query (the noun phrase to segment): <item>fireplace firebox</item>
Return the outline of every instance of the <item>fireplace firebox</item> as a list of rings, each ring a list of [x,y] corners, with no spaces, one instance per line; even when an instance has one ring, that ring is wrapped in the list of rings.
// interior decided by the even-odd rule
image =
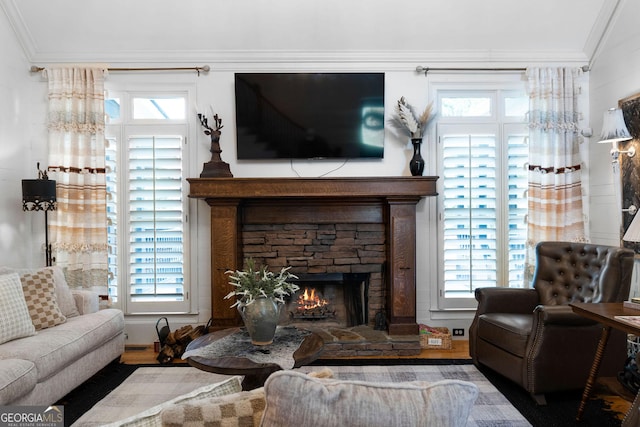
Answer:
[[[298,280],[292,281],[300,287],[299,291],[288,299],[282,314],[282,320],[289,324],[298,324],[312,326],[326,326],[348,327],[368,324],[368,300],[369,274],[365,273],[329,273],[327,274],[314,274],[300,275]]]

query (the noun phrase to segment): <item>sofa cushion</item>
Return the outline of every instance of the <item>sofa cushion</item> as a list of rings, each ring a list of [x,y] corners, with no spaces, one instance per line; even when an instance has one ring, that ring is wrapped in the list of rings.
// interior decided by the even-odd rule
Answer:
[[[94,313],[70,318],[64,323],[51,328],[40,330],[36,336],[32,336],[12,341],[10,345],[0,346],[0,358],[12,358],[30,360],[37,366],[39,382],[53,375],[80,358],[98,348],[106,342],[121,334],[124,329],[124,317],[122,311],[115,309],[105,309]]]
[[[50,270],[41,270],[33,273],[26,273],[20,277],[22,285],[24,296],[29,312],[31,318],[36,330],[52,327],[65,322],[66,318],[59,309],[56,299],[53,272]]]
[[[527,343],[532,330],[533,318],[533,314],[507,313],[487,313],[479,316],[477,332],[478,338],[486,341],[504,350],[521,358],[524,358]]]
[[[266,406],[261,426],[314,426],[320,419],[325,427],[359,426],[366,427],[404,427],[415,426],[448,427],[465,426],[470,412],[478,394],[478,387],[473,383],[457,380],[443,380],[428,384],[424,382],[386,383],[312,378],[302,373],[293,371],[278,371],[270,376],[265,384]]]
[[[37,384],[37,372],[34,364],[30,361],[14,359],[4,359],[0,361],[0,405],[6,405],[20,397],[25,395],[31,391]]]
[[[20,279],[17,273],[0,276],[0,344],[17,338],[26,337],[35,334],[35,328],[32,322],[24,296]]]
[[[218,396],[231,395],[237,393],[241,390],[241,377],[235,376],[224,381],[207,385],[199,388],[189,393],[177,397],[161,404],[148,409],[138,414],[110,424],[103,425],[103,427],[146,427],[161,426],[161,411],[165,408],[173,406],[177,404],[195,402]]]

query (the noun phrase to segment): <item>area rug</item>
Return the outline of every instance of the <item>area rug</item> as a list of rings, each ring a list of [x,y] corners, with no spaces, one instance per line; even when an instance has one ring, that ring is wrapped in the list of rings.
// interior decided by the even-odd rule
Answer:
[[[112,369],[120,372],[111,372],[122,381],[122,374],[126,375],[129,370],[129,374],[124,381],[110,392],[95,405],[82,414],[78,414],[74,407],[74,396],[70,395],[62,400],[65,407],[65,425],[82,426],[99,426],[135,415],[145,410],[206,385],[223,381],[231,376],[214,374],[186,366],[161,366],[137,367],[133,365],[122,365],[118,367],[112,365]],[[75,399],[83,399],[85,393],[90,392],[91,386],[86,392],[82,390],[83,386],[74,391]],[[93,379],[94,383],[109,376],[109,370],[105,370],[99,374],[100,379]]]
[[[221,381],[229,377],[205,372],[189,367],[139,367],[116,388],[77,420],[67,420],[75,427],[97,426],[116,421],[138,413],[153,406],[212,382]],[[384,382],[419,381],[433,382],[444,379],[456,379],[473,382],[479,387],[479,396],[470,414],[468,427],[501,426],[517,427],[531,425],[499,391],[472,365],[405,365],[373,366],[330,366],[335,378],[342,379]],[[308,372],[320,370],[320,366],[307,366],[298,370]]]

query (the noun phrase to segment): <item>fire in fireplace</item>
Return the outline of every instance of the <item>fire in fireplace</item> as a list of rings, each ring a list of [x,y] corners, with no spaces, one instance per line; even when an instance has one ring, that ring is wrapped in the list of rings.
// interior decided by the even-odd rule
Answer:
[[[293,319],[313,320],[320,319],[335,318],[336,312],[331,301],[324,298],[321,292],[314,287],[309,287],[305,286],[304,288],[296,299],[295,311],[291,312],[290,315]]]
[[[355,326],[368,323],[368,295],[369,273],[332,273],[330,274],[319,274],[299,275],[299,279],[294,282],[301,288],[289,301],[285,310],[288,317],[289,323],[306,322],[314,322],[314,326],[334,325],[344,327]]]

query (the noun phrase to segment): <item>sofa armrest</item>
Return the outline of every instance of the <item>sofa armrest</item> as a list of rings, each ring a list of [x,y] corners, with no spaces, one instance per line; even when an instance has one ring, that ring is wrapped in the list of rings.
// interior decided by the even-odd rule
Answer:
[[[72,293],[77,307],[80,315],[92,313],[99,311],[99,294],[93,291],[81,289],[72,289]]]
[[[484,288],[479,288],[475,290],[475,297],[478,302],[476,316],[486,313],[512,313],[531,314],[540,301],[537,291],[533,289],[494,287],[486,287]]]

